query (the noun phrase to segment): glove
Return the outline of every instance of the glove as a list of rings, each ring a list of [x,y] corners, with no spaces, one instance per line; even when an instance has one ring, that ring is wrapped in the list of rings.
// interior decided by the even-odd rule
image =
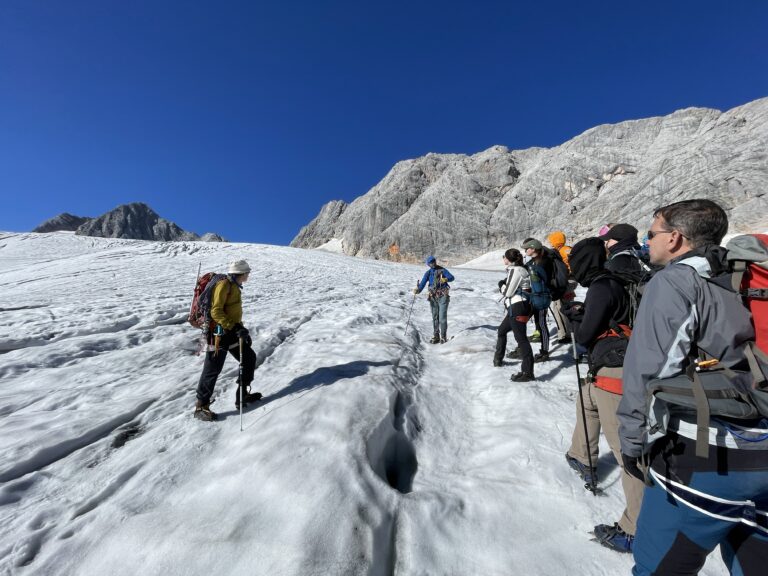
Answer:
[[[579,302],[570,302],[562,304],[561,310],[562,314],[572,322],[580,322],[583,320],[585,313],[583,303]]]
[[[498,286],[500,293],[504,294],[506,286],[505,280],[501,280],[498,282]]]
[[[413,294],[419,294],[419,292],[420,292],[418,288],[414,288],[413,290]]]
[[[645,476],[638,466],[640,458],[636,457],[632,457],[622,453],[622,461],[624,470],[629,474],[634,477],[644,482],[645,480]]]
[[[240,339],[244,339],[245,341],[249,335],[249,331],[244,327],[240,324],[236,324],[233,329],[234,330],[235,330],[238,338]]]

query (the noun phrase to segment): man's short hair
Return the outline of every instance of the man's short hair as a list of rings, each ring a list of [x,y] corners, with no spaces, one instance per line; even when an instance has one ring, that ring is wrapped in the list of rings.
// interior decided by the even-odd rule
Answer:
[[[728,218],[723,208],[713,201],[705,199],[692,199],[678,202],[659,208],[653,214],[654,218],[659,216],[663,218],[668,229],[680,232],[688,241],[690,245],[694,248],[706,245],[719,245],[728,230]]]

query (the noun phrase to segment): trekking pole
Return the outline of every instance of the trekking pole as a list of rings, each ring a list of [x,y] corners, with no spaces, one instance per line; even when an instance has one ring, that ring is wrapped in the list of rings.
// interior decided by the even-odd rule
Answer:
[[[412,310],[415,302],[416,295],[415,291],[413,294],[412,301],[409,311],[406,325],[404,334],[404,338],[407,334],[408,328]]]
[[[195,284],[195,288],[197,287],[197,283],[199,282],[201,270],[202,262],[200,262],[199,265]],[[194,301],[194,297],[193,300],[190,306],[189,315],[190,316],[191,316],[192,310],[195,302]]]
[[[590,472],[590,482],[584,486],[596,496],[597,492],[595,481],[595,476],[589,442],[588,429],[586,419],[586,415],[579,366],[579,355],[577,350],[575,336],[572,328],[570,332],[573,354],[575,362],[578,388],[581,411],[584,430],[584,435],[587,448],[587,453]]]
[[[244,401],[243,394],[243,338],[239,336],[239,383],[240,391],[239,389],[240,403],[240,431],[243,432],[243,399]]]

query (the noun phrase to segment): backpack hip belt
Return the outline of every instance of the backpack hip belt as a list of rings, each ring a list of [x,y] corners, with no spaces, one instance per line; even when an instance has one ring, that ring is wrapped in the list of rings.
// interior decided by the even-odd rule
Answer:
[[[621,395],[623,392],[622,382],[623,374],[623,367],[601,367],[593,376],[590,372],[589,374],[596,387],[608,392]]]

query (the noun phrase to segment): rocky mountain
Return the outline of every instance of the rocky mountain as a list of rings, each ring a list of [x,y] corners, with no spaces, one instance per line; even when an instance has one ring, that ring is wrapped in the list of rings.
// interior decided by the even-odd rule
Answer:
[[[731,231],[768,230],[768,97],[724,112],[693,107],[664,116],[595,127],[557,147],[511,150],[499,145],[474,155],[434,154],[397,163],[385,177],[367,193],[348,204],[336,200],[325,205],[318,216],[298,233],[291,246],[313,248],[335,238],[341,239],[345,254],[416,262],[430,252],[449,262],[465,261],[492,250],[519,244],[527,236],[543,238],[552,230],[562,229],[571,240],[594,234],[606,222],[628,222],[647,230],[654,207],[693,197],[709,197],[725,207],[731,220]]]
[[[42,233],[60,231],[75,231],[78,227],[91,219],[88,217],[80,217],[67,213],[63,213],[44,222],[31,231],[33,232]]]
[[[174,223],[162,218],[148,206],[142,203],[132,203],[119,206],[113,210],[89,221],[80,226],[76,231],[77,235],[102,237],[168,241],[177,240],[195,240],[199,238],[195,233],[186,232]]]
[[[218,234],[208,232],[201,237],[194,233],[185,231],[173,222],[163,219],[147,205],[142,203],[133,203],[120,206],[96,218],[83,218],[64,213],[45,222],[32,231],[37,232],[75,231],[77,235],[118,238],[149,240],[173,241],[178,240],[198,240],[210,242],[221,242],[226,240]]]

